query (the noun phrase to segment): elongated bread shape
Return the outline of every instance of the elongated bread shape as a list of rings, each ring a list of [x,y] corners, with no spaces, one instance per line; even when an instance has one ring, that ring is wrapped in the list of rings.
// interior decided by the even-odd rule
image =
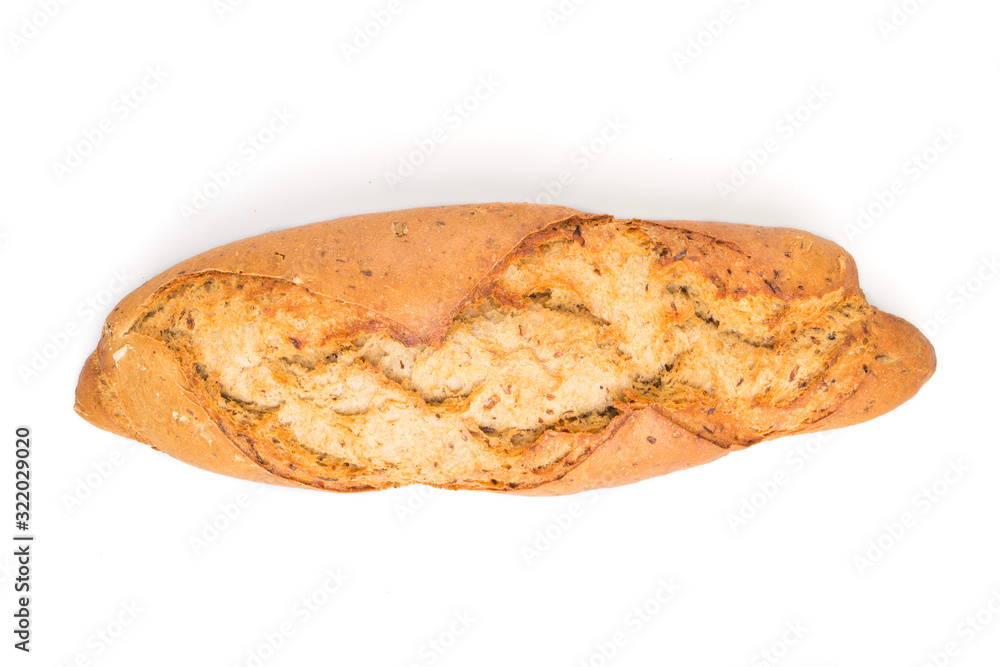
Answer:
[[[107,320],[100,343],[81,371],[75,411],[100,428],[144,442],[192,465],[244,479],[337,491],[362,491],[411,484],[529,494],[561,494],[628,483],[707,462],[766,439],[853,424],[883,414],[913,396],[936,368],[933,347],[911,324],[869,306],[858,286],[856,267],[846,251],[829,241],[799,230],[706,222],[625,220],[553,206],[499,203],[426,208],[351,217],[264,234],[205,252],[158,275],[121,301]]]

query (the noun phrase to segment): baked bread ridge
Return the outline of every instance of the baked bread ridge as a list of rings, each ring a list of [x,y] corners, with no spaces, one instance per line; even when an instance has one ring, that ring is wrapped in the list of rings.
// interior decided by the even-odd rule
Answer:
[[[124,299],[109,317],[97,349],[84,367],[77,393],[77,412],[97,426],[147,443],[193,465],[244,479],[340,491],[367,490],[412,483],[538,495],[568,493],[631,482],[706,462],[770,437],[855,423],[889,410],[911,396],[934,370],[933,348],[913,327],[865,304],[852,258],[836,244],[799,230],[704,222],[624,220],[554,206],[500,203],[415,209],[351,217],[260,235],[205,252],[159,274]],[[507,343],[500,333],[468,335],[525,320],[542,324],[535,352],[546,353],[561,330],[590,337],[591,348],[565,348],[585,365],[592,355],[606,362],[604,369],[642,371],[626,383],[609,375],[608,399],[586,414],[574,413],[588,377],[564,365],[554,371],[569,378],[549,393],[532,393],[482,377],[465,393],[439,396],[440,387],[421,385],[414,363],[439,364],[450,335],[475,339],[482,349]],[[706,351],[724,344],[752,355],[771,355],[777,369],[787,373],[800,346],[820,361],[792,365],[787,383],[752,395],[731,386],[718,397],[705,367]],[[628,300],[613,292],[642,272],[679,313],[672,329],[688,350],[661,348],[662,358],[624,338],[642,339],[642,323],[614,304]],[[260,303],[281,324],[284,341],[256,341],[256,348],[285,346],[284,356],[256,358],[269,379],[249,378],[215,348],[252,356],[236,331],[260,329]],[[300,425],[322,421],[331,408],[357,432],[401,435],[389,419],[413,426],[406,443],[357,444],[343,428],[304,434],[327,444],[318,450],[304,445]],[[376,416],[344,407],[353,391],[330,397],[329,384],[357,381],[357,368],[365,374],[363,391],[391,408]],[[568,408],[539,427],[526,428],[524,409],[550,399]],[[495,374],[524,378],[529,365],[508,345]],[[835,337],[809,343],[800,329],[812,324]],[[304,397],[328,412],[290,407]],[[636,301],[650,308],[668,303],[658,297]],[[651,362],[674,359],[658,377]],[[442,449],[452,437],[459,453]]]

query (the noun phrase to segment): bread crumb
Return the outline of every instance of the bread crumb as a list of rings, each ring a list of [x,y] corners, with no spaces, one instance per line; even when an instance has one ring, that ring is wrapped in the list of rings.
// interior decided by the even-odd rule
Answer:
[[[129,349],[131,349],[130,345],[126,344],[120,348],[112,355],[115,365],[122,359]]]

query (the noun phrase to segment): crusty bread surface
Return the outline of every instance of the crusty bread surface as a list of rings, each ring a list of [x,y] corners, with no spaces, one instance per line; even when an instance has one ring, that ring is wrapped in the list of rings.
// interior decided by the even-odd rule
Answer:
[[[935,370],[934,348],[915,327],[866,303],[852,258],[840,246],[804,231],[723,223],[621,219],[554,206],[500,203],[425,208],[350,217],[273,232],[215,248],[166,270],[124,298],[107,319],[100,342],[80,373],[75,411],[101,429],[141,441],[200,468],[255,481],[336,491],[363,491],[412,484],[536,495],[562,494],[623,484],[705,463],[770,438],[855,424],[885,413],[912,397]]]

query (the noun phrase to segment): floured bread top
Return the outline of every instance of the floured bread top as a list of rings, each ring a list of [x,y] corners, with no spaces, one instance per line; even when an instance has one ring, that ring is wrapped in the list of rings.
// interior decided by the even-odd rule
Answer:
[[[606,219],[586,222],[524,249],[492,276],[454,316],[440,345],[403,343],[414,338],[396,324],[358,306],[325,297],[284,279],[209,270],[173,279],[157,293],[127,333],[161,340],[177,357],[200,400],[234,441],[244,443],[271,473],[329,490],[359,490],[417,483],[453,488],[531,488],[558,478],[590,455],[590,440],[545,437],[556,432],[600,434],[623,411],[655,405],[683,428],[725,449],[800,430],[835,411],[855,390],[877,356],[867,334],[872,311],[858,292],[836,287],[821,296],[782,293],[738,248],[704,235],[645,222]]]

